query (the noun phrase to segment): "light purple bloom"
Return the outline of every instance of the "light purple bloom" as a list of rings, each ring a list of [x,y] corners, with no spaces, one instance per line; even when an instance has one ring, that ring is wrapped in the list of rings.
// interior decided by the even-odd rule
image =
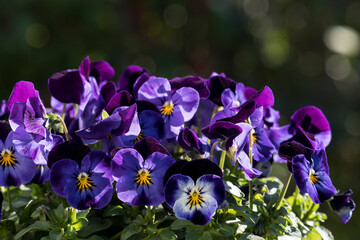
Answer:
[[[167,155],[159,152],[155,152],[149,156],[144,160],[140,153],[133,149],[120,149],[114,157],[112,163],[112,174],[117,182],[116,187],[117,195],[120,200],[132,206],[155,205],[165,202],[163,181],[165,173],[170,166],[176,161]]]
[[[174,137],[178,135],[185,122],[191,120],[195,113],[198,107],[200,98],[198,92],[192,88],[188,87],[183,87],[179,89],[172,94],[171,91],[171,86],[168,80],[164,78],[151,78],[144,83],[139,89],[138,94],[138,100],[143,100],[148,101],[154,104],[160,111],[164,119],[165,124],[166,138]]]

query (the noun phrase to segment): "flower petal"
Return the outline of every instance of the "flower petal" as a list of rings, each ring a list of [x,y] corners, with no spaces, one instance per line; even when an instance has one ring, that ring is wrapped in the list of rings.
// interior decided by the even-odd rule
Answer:
[[[66,190],[67,185],[70,180],[74,178],[74,173],[76,173],[79,168],[78,164],[74,161],[70,159],[64,159],[54,163],[52,166],[50,174],[50,182],[51,186],[55,193],[62,197],[67,197],[68,193]],[[76,188],[76,183],[75,186]]]

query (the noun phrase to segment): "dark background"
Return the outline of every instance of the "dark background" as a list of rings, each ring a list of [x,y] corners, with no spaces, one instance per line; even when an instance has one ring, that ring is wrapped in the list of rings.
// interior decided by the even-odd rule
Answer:
[[[322,109],[331,124],[333,137],[327,151],[332,181],[341,192],[351,188],[355,191],[353,198],[357,203],[360,195],[360,111],[359,58],[360,2],[345,0],[294,1],[290,0],[229,0],[165,1],[156,0],[124,1],[74,1],[67,0],[45,1],[10,1],[0,0],[0,99],[7,99],[15,82],[23,80],[33,81],[47,107],[50,97],[47,87],[47,79],[52,73],[71,68],[77,68],[84,57],[89,55],[92,60],[107,60],[116,70],[115,82],[127,65],[137,64],[148,68],[153,75],[169,78],[194,74],[206,78],[213,72],[224,73],[235,80],[259,89],[266,85],[271,87],[275,96],[275,108],[281,111],[281,124],[287,124],[292,113],[301,106],[314,105]],[[357,209],[349,222],[345,224],[324,205],[320,208],[330,217],[325,224],[333,233],[336,239],[358,239],[360,220]],[[281,178],[287,174],[276,169],[273,173]]]

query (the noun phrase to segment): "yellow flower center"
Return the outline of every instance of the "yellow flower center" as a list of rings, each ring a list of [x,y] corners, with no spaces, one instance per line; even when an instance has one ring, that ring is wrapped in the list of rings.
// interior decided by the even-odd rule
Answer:
[[[137,137],[132,140],[133,142],[137,142],[141,140],[143,137],[144,139],[144,135],[142,131],[141,131]]]
[[[163,106],[160,111],[161,111],[161,114],[166,115],[171,115],[173,111],[174,103],[173,105],[172,101],[168,101],[164,103]]]
[[[200,192],[196,189],[193,189],[190,193],[188,197],[188,201],[186,205],[190,205],[190,210],[193,206],[197,207],[201,206],[203,202],[204,204],[204,200],[203,197],[202,197]]]
[[[252,145],[253,145],[257,142],[258,138],[257,140],[257,135],[253,134],[251,136]]]
[[[78,179],[77,184],[77,190],[82,191],[88,189],[90,189],[91,190],[94,185],[92,180],[90,179],[88,174],[83,172],[79,174],[77,178]]]
[[[144,185],[146,185],[148,188],[150,184],[152,184],[150,173],[147,169],[141,169],[139,170],[134,182],[137,184],[137,187]]]
[[[17,163],[17,161],[15,157],[12,152],[13,151],[7,150],[9,149],[5,149],[1,152],[0,163],[2,167],[13,166]]]
[[[310,169],[309,175],[311,183],[314,184],[318,182],[318,180],[319,180],[317,175],[315,175],[315,171],[314,169]]]

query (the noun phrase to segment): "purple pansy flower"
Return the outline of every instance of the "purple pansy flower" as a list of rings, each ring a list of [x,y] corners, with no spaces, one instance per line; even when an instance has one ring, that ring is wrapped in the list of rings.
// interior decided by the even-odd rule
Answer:
[[[281,143],[289,140],[295,136],[299,134],[299,131],[309,139],[316,143],[317,146],[316,149],[324,148],[327,147],[330,142],[331,138],[331,131],[329,123],[324,115],[321,110],[316,107],[312,106],[308,106],[299,109],[292,115],[291,119],[290,124],[280,127],[274,127],[269,130],[269,136],[276,149],[279,149]],[[274,155],[274,160],[277,162],[281,162],[281,159]],[[315,145],[313,142],[312,144],[314,147]]]
[[[178,135],[182,126],[194,116],[198,107],[199,103],[199,95],[197,91],[192,88],[188,87],[183,87],[179,89],[172,94],[171,91],[171,86],[168,80],[164,78],[151,78],[144,83],[139,89],[138,94],[138,100],[143,100],[148,101],[154,104],[160,111],[164,119],[165,124],[166,138],[174,137]]]
[[[165,202],[163,181],[165,173],[170,166],[175,163],[174,159],[167,155],[159,152],[154,152],[144,160],[140,153],[133,149],[120,149],[115,155],[112,162],[112,174],[117,181],[116,188],[118,198],[122,201],[132,206],[155,205]]]
[[[143,73],[147,73],[148,75],[149,71],[147,69],[136,65],[131,65],[125,68],[125,69],[122,73],[118,81],[118,88],[121,90],[126,90],[131,93],[133,93],[133,91],[134,85],[136,81]]]
[[[251,136],[252,143],[252,147],[253,159],[259,162],[265,162],[269,160],[272,156],[275,149],[274,145],[272,143],[269,139],[267,134],[264,128],[264,124],[259,124],[254,130],[254,131]],[[248,153],[249,145],[249,139],[247,139],[247,143],[244,148],[247,153]]]
[[[80,210],[83,210],[90,207],[97,209],[105,207],[110,201],[113,193],[112,182],[113,180],[110,174],[110,162],[111,158],[105,153],[101,151],[92,151],[84,157],[81,164],[71,159],[65,159],[57,161],[52,165],[50,175],[50,184],[55,193],[62,197],[66,198],[70,206]]]
[[[13,132],[9,132],[5,141],[0,140],[0,186],[8,187],[11,186],[19,186],[23,184],[29,183],[33,178],[35,174],[36,170],[36,166],[32,159],[21,155],[17,150],[12,142],[13,140]]]
[[[302,194],[308,193],[313,202],[317,204],[322,203],[333,196],[336,192],[336,188],[332,184],[331,180],[329,176],[329,168],[327,162],[326,154],[324,149],[315,151],[311,156],[311,159],[308,159],[302,154],[295,156],[292,161],[292,167],[295,181],[300,190]]]
[[[222,105],[221,99],[221,95],[225,89],[230,88],[231,90],[235,90],[236,86],[236,82],[235,81],[231,79],[226,77],[224,73],[219,74],[215,73],[212,73],[210,77],[207,81],[207,86],[210,92],[209,99],[210,100],[214,103],[218,105]]]
[[[165,199],[167,204],[172,207],[177,218],[188,220],[195,224],[202,225],[208,224],[213,216],[215,215],[217,208],[219,208],[225,199],[225,186],[222,180],[219,176],[211,174],[200,176],[195,182],[191,177],[180,174],[174,174],[167,182],[165,188]]]
[[[330,202],[332,209],[338,214],[341,219],[343,223],[347,223],[351,217],[353,212],[355,209],[355,202],[350,197],[353,193],[351,189],[349,189],[349,190],[343,193],[339,193],[334,195],[333,199]]]

